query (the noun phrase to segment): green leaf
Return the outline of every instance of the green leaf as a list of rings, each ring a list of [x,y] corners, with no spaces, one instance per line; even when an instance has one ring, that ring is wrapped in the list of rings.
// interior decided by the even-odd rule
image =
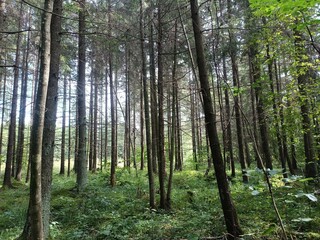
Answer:
[[[314,178],[302,178],[304,179],[300,179],[299,182],[306,182],[314,180]]]
[[[309,222],[313,220],[312,218],[299,218],[295,219],[292,219],[293,222]]]
[[[304,195],[310,199],[308,200],[311,200],[313,202],[317,202],[317,197],[313,194],[306,194]]]
[[[259,195],[261,193],[257,190],[254,190],[250,193],[254,196]]]

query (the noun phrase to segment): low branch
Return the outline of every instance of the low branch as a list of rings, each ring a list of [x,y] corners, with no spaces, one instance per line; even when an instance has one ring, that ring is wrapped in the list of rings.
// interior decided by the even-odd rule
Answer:
[[[10,31],[0,31],[0,34],[17,34],[25,32],[33,31],[37,31],[39,30],[26,29],[24,30]]]

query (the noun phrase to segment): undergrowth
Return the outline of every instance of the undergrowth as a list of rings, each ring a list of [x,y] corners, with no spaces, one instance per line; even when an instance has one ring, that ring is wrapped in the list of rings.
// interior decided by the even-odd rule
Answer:
[[[89,174],[89,183],[85,191],[79,195],[75,190],[75,176],[65,177],[55,174],[52,189],[52,203],[50,229],[50,238],[61,240],[84,239],[88,240],[111,239],[119,240],[132,239],[207,239],[225,235],[225,225],[215,181],[211,171],[208,176],[204,176],[204,171],[185,170],[181,172],[175,172],[173,180],[172,211],[163,211],[159,209],[148,209],[148,190],[147,175],[145,171],[129,172],[125,169],[117,169],[117,186],[112,188],[108,184],[109,177],[107,173]],[[304,179],[296,176],[283,180],[280,173],[271,173],[273,189],[277,204],[288,235],[293,239],[320,239],[320,209],[316,193],[317,189],[314,183],[310,184],[309,179]],[[279,239],[281,235],[279,224],[271,204],[271,200],[262,174],[258,171],[249,171],[250,183],[246,185],[242,184],[240,176],[230,181],[230,188],[238,213],[241,226],[246,234],[241,239]],[[29,192],[27,184],[15,183],[15,189],[0,191],[0,239],[15,239],[21,232],[24,224]],[[157,202],[159,198],[157,193]]]

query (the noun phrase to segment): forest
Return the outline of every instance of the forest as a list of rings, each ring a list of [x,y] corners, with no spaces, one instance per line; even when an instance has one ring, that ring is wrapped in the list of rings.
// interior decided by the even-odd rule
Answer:
[[[318,200],[320,192],[320,4],[317,0],[63,0],[0,0],[0,239],[7,240],[79,239],[152,240],[275,239],[320,239],[320,208]]]

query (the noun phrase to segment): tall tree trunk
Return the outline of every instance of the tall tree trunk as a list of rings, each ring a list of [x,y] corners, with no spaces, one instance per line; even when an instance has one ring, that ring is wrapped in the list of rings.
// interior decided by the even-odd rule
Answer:
[[[61,48],[60,39],[61,25],[62,5],[62,0],[54,0],[53,7],[54,14],[52,15],[51,30],[51,53],[50,70],[46,108],[43,133],[45,137],[44,136],[42,147],[42,161],[41,170],[42,174],[41,181],[42,187],[41,191],[42,197],[42,203],[44,238],[47,239],[49,235],[50,209],[51,193],[52,175],[54,158],[55,140],[56,118],[58,99],[58,85],[60,66],[60,58]]]
[[[130,65],[131,57],[131,49],[128,43],[126,45],[126,83],[125,108],[125,126],[124,147],[124,166],[129,168],[128,169],[130,170],[131,161],[130,160],[131,155],[130,146],[131,139],[130,135],[131,129],[131,103],[130,99],[131,93],[130,83],[131,77],[130,79],[131,63]]]
[[[175,30],[173,56],[172,77],[172,103],[170,104],[172,107],[171,112],[172,110],[171,119],[171,133],[169,141],[170,146],[169,159],[170,164],[169,167],[169,173],[168,184],[166,200],[166,207],[167,209],[171,209],[171,200],[172,184],[173,176],[174,164],[174,160],[176,149],[176,140],[175,142],[176,136],[176,105],[177,93],[176,89],[177,79],[176,75],[177,63],[177,19],[175,22]]]
[[[36,56],[36,61],[35,59],[36,64],[33,73],[32,89],[33,89],[31,97],[32,100],[31,105],[30,118],[33,121],[34,112],[36,99],[36,92],[38,87],[39,79],[39,71],[41,56],[40,57],[41,53],[40,48],[38,48]],[[29,155],[28,159],[26,175],[26,179],[25,182],[28,183],[30,178],[30,172],[31,158],[31,154],[27,154]],[[30,133],[31,135],[33,122],[31,122]]]
[[[17,146],[16,165],[16,173],[15,178],[17,181],[21,181],[22,167],[24,152],[25,124],[26,107],[27,91],[27,85],[29,66],[28,62],[29,62],[30,40],[30,32],[28,32],[27,43],[27,47],[24,59],[24,65],[22,77],[21,91],[20,102],[19,117],[18,138]]]
[[[145,151],[144,146],[144,125],[145,121],[144,116],[144,95],[143,88],[144,90],[143,83],[143,79],[140,84],[140,152],[140,170],[143,170],[144,168],[144,155]]]
[[[5,71],[3,79],[2,98],[1,120],[0,137],[0,154],[2,157],[2,153],[3,137],[4,125],[5,107],[6,91],[7,75],[7,71]],[[1,157],[0,160],[0,172],[1,174],[2,159]],[[6,63],[6,60],[5,61]]]
[[[61,141],[61,145],[60,164],[60,175],[64,175],[65,173],[65,164],[66,140],[66,110],[67,92],[67,80],[66,76],[64,76],[63,83],[63,101],[62,126]]]
[[[229,50],[231,59],[232,71],[233,87],[238,91],[234,93],[235,114],[236,122],[236,126],[238,145],[239,157],[242,173],[242,178],[244,183],[248,183],[248,178],[246,168],[247,168],[247,164],[245,156],[244,136],[244,132],[242,126],[241,108],[240,93],[240,84],[238,67],[236,57],[236,46],[236,40],[234,35],[231,30],[229,30],[229,34],[230,48]],[[229,25],[232,29],[231,18],[231,13],[232,15],[231,6],[231,1],[229,0],[227,1],[228,13],[228,17]]]
[[[279,121],[278,109],[279,101],[277,96],[276,98],[274,87],[274,83],[273,64],[274,66],[273,60],[270,55],[270,48],[269,44],[267,44],[266,49],[266,56],[267,62],[268,74],[272,96],[273,110],[274,122],[276,133],[278,149],[280,161],[282,169],[283,177],[287,179],[288,176],[286,168],[286,161],[284,151],[283,141],[283,137],[281,133]],[[265,20],[264,19],[264,24],[266,24]]]
[[[89,171],[92,171],[93,161],[93,125],[94,121],[93,116],[93,105],[94,91],[93,80],[95,76],[91,76],[95,74],[92,73],[94,70],[92,70],[91,73],[90,92],[89,109],[89,118],[88,141],[89,154],[88,159],[88,165]],[[97,67],[93,65],[93,61],[91,64],[93,68]]]
[[[194,87],[195,89],[195,84],[190,84],[190,104],[191,102],[190,111],[191,111],[190,113],[191,123],[192,145],[193,161],[195,165],[195,170],[198,170],[198,156],[197,149],[196,132],[196,128],[195,117],[196,119],[195,110],[195,92]]]
[[[158,167],[159,171],[158,176],[159,176],[160,194],[160,208],[166,209],[166,201],[165,180],[166,176],[165,163],[165,157],[164,134],[164,112],[163,108],[164,102],[164,90],[163,67],[163,44],[162,21],[163,23],[162,14],[163,14],[162,9],[162,0],[157,0],[158,14],[158,40],[157,44],[158,48],[158,143]]]
[[[98,145],[97,147],[98,141],[98,85],[99,73],[98,69],[95,69],[94,72],[94,83],[93,88],[94,86],[94,90],[93,117],[93,157],[92,168],[92,172],[96,172],[97,168],[97,155]]]
[[[108,151],[108,125],[109,127],[108,120],[108,85],[108,67],[106,67],[105,85],[105,110],[104,129],[105,132],[104,137],[104,167],[105,169],[107,165]]]
[[[77,189],[80,193],[86,187],[87,183],[87,167],[86,144],[86,133],[87,129],[86,122],[86,116],[85,85],[86,81],[85,77],[86,59],[86,42],[85,38],[86,25],[85,27],[86,19],[85,15],[86,13],[85,4],[85,0],[79,0],[80,7],[79,12],[79,25],[78,60],[78,71],[77,94],[77,104],[78,116],[77,121],[78,129],[78,146],[77,159],[78,163],[77,172]]]
[[[151,22],[150,27],[150,46],[149,50],[150,58],[150,95],[151,121],[152,153],[152,160],[153,172],[157,174],[157,164],[158,148],[157,150],[158,142],[158,132],[157,127],[158,129],[157,108],[157,95],[156,74],[155,58],[154,47],[154,41],[153,36],[154,34],[153,25]],[[149,18],[153,19],[153,15]]]
[[[7,187],[11,188],[12,184],[11,177],[15,170],[14,168],[15,152],[16,127],[16,114],[17,110],[18,92],[19,71],[20,61],[20,53],[21,41],[22,41],[20,32],[19,34],[18,32],[16,46],[17,46],[16,51],[15,61],[14,74],[13,85],[11,105],[11,109],[9,127],[8,138],[7,149],[6,160],[5,171],[4,176],[3,187]],[[20,29],[22,24],[22,12],[23,14],[22,2],[20,5],[20,11],[19,15],[20,17],[18,25],[18,29]]]
[[[69,97],[68,108],[68,141],[68,157],[67,172],[67,176],[70,177],[71,167],[71,152],[72,148],[71,133],[71,99],[72,101],[71,92],[71,82],[69,78],[68,93]]]
[[[248,44],[248,50],[251,74],[252,79],[255,86],[255,93],[258,122],[259,123],[260,137],[262,147],[262,151],[264,156],[266,168],[271,169],[273,168],[272,163],[269,140],[269,132],[268,128],[267,117],[265,109],[265,100],[263,94],[263,88],[264,86],[261,77],[260,65],[258,57],[258,45],[254,35],[256,34],[253,30],[255,25],[255,20],[250,8],[248,0],[245,0],[246,10],[247,11],[246,24],[250,30],[248,36],[249,36],[247,40]]]
[[[155,193],[154,186],[153,165],[152,156],[151,135],[149,105],[149,98],[148,94],[147,75],[146,58],[145,49],[145,45],[144,22],[144,15],[143,2],[144,1],[140,0],[140,42],[141,50],[142,70],[141,68],[142,74],[143,92],[145,120],[146,138],[147,161],[148,176],[149,190],[149,205],[151,209],[155,208]]]
[[[230,234],[228,238],[231,239],[235,239],[239,237],[242,233],[238,220],[237,213],[232,200],[228,185],[227,177],[224,169],[224,165],[221,153],[220,145],[217,132],[216,123],[210,91],[204,52],[203,40],[202,39],[201,24],[199,15],[198,4],[198,0],[190,0],[191,8],[191,12],[193,23],[193,29],[194,33],[197,56],[197,60],[199,73],[199,77],[201,86],[201,92],[203,99],[203,104],[206,123],[206,129],[208,133],[212,157],[214,160],[214,165],[215,171],[219,192],[221,202],[225,220],[228,233]]]
[[[308,96],[308,86],[310,83],[309,79],[311,76],[309,67],[307,70],[302,59],[306,56],[306,52],[303,40],[303,37],[300,31],[294,28],[294,41],[296,52],[295,60],[297,65],[298,84],[300,96],[300,104],[302,119],[302,123],[304,143],[305,165],[305,177],[317,177],[317,167],[315,153],[314,149],[313,128],[310,117],[310,100]]]
[[[289,170],[292,175],[296,174],[295,173],[289,154],[288,146],[287,133],[285,129],[284,122],[284,112],[283,114],[284,107],[284,103],[280,101],[282,100],[280,98],[282,89],[281,84],[281,79],[280,64],[276,61],[274,61],[274,68],[276,84],[276,92],[278,96],[279,111],[280,125],[280,133],[282,137],[283,154],[284,156],[285,162],[289,163],[288,164]]]
[[[175,161],[176,159],[175,170],[177,170],[182,171],[183,159],[182,139],[181,129],[180,104],[178,97],[178,92],[179,84],[178,79],[175,79],[175,83],[173,86],[173,93],[176,97],[175,98],[175,102],[174,102],[176,111],[175,112],[176,118],[175,122],[176,122],[175,144],[176,148],[175,149]]]
[[[38,89],[33,118],[33,123],[30,141],[31,170],[30,189],[30,194],[28,211],[24,229],[20,239],[35,240],[41,240],[45,238],[44,230],[43,211],[43,201],[44,195],[42,191],[51,187],[47,183],[43,177],[51,178],[51,173],[47,172],[49,163],[42,160],[42,152],[46,152],[46,146],[42,146],[43,143],[44,125],[46,109],[46,104],[48,85],[50,74],[50,69],[51,39],[50,29],[53,7],[53,0],[46,0],[44,7],[45,11],[42,16],[41,33],[42,40],[41,41],[42,48],[41,49],[41,58]]]

